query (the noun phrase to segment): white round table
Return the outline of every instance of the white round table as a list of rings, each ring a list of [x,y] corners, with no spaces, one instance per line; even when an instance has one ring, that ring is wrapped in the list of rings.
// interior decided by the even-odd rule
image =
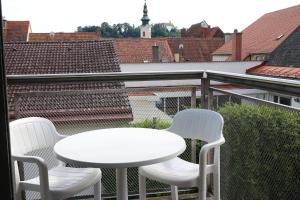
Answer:
[[[118,199],[128,199],[127,176],[127,167],[137,167],[162,162],[174,158],[184,152],[186,145],[183,138],[173,133],[164,130],[160,130],[140,128],[113,128],[111,129],[102,129],[80,133],[60,140],[54,147],[54,151],[58,159],[67,163],[78,165],[83,167],[106,168],[116,168],[117,184],[117,193]]]

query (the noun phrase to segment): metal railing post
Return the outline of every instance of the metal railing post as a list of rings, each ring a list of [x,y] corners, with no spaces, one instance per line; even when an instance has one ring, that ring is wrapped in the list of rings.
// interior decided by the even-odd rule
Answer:
[[[191,108],[196,108],[196,90],[197,88],[196,87],[192,87],[191,96]]]
[[[197,140],[193,139],[191,141],[191,159],[193,163],[196,163],[197,159],[197,150],[196,148]],[[196,108],[197,104],[196,106],[196,89],[197,89],[196,87],[192,87],[191,96],[191,108]]]
[[[208,101],[208,96],[210,84],[210,80],[206,78],[201,78],[201,107],[205,109],[208,109],[209,104]]]
[[[204,109],[211,109],[212,107],[212,101],[213,97],[212,90],[208,89],[210,88],[210,81],[207,77],[206,72],[205,74],[204,72],[203,77],[201,80],[201,107]],[[210,191],[212,189],[213,181],[213,177],[214,176],[211,175],[207,176],[207,187]],[[213,151],[210,151],[207,157],[207,162],[210,163],[211,163],[213,159],[212,152]]]
[[[213,110],[213,90],[210,88],[209,87],[208,94],[208,109]]]

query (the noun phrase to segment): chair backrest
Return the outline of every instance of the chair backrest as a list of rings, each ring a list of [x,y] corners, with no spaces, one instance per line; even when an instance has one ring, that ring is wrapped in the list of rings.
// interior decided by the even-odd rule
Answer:
[[[203,141],[210,142],[214,141],[218,139],[222,136],[222,132],[224,121],[222,116],[218,113],[210,110],[202,109],[187,109],[177,113],[174,117],[172,124],[167,130],[177,134],[183,137],[183,138],[198,139]]]
[[[44,118],[36,117],[31,117],[27,118],[24,118],[13,121],[9,123],[10,129],[10,133],[11,149],[12,155],[24,155],[33,151],[46,148],[53,147],[56,142],[60,139],[55,127],[52,122]]]

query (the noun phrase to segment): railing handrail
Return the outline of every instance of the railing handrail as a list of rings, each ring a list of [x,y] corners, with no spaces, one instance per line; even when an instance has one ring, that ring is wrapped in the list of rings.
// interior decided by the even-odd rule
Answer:
[[[261,99],[254,97],[245,95],[230,91],[213,87],[210,87],[211,90],[228,95],[233,95],[240,98],[241,99],[245,99],[251,101],[255,101],[257,102],[266,104],[271,106],[275,106],[283,108],[288,109],[295,111],[300,112],[300,108],[293,107],[286,105],[270,101],[262,99]]]
[[[144,81],[167,80],[173,80],[196,79],[207,78],[211,80],[223,82],[227,83],[231,83],[243,85],[260,89],[272,91],[280,93],[287,94],[294,96],[300,96],[300,81],[284,79],[250,75],[222,72],[207,70],[184,70],[182,71],[173,71],[175,72],[165,71],[131,72],[124,72],[102,73],[87,73],[65,74],[51,74],[29,75],[7,75],[7,79],[8,83],[38,83],[61,82],[68,82],[81,81],[85,82],[92,81]]]
[[[86,81],[137,81],[170,80],[195,79],[199,79],[203,77],[203,70],[199,71],[177,71],[171,72],[167,71],[161,72],[163,71],[157,72],[153,71],[143,72],[123,72],[101,73],[87,73],[65,74],[47,74],[25,75],[7,75],[7,79],[9,83],[47,83],[51,81],[60,82]]]
[[[223,82],[238,84],[256,88],[264,90],[266,90],[288,95],[295,96],[300,96],[300,81],[285,79],[260,76],[241,74],[232,73],[224,72],[211,71],[207,71],[208,79]]]

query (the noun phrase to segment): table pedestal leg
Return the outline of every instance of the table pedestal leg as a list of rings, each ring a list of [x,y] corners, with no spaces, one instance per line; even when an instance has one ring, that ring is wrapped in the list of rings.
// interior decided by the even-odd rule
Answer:
[[[116,171],[116,181],[117,199],[120,200],[128,200],[128,194],[127,177],[127,168],[117,168]]]

